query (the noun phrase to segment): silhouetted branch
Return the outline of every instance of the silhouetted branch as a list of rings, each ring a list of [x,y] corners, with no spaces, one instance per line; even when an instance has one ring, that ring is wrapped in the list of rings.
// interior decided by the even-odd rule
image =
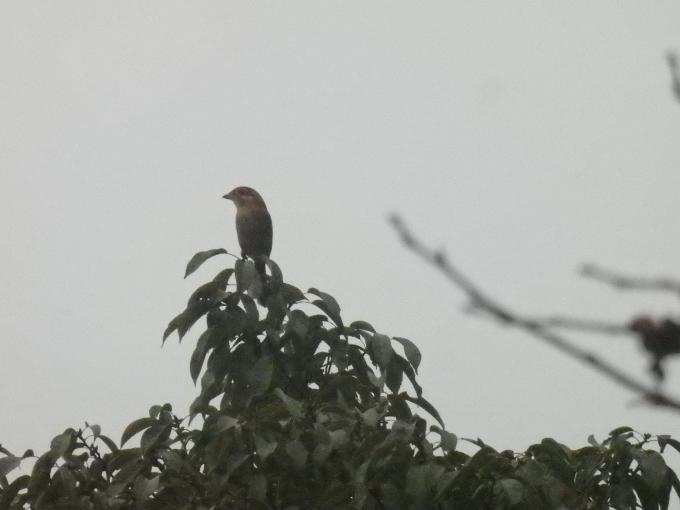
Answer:
[[[465,292],[469,298],[474,309],[482,311],[503,323],[519,328],[558,349],[565,354],[583,363],[624,387],[638,394],[647,402],[680,411],[680,401],[659,391],[655,388],[638,380],[620,369],[552,331],[546,322],[529,319],[514,312],[487,296],[468,278],[450,262],[444,253],[427,247],[410,231],[400,217],[393,215],[389,220],[400,236],[402,241],[409,249],[434,266],[446,277]],[[572,320],[572,325],[577,322]]]
[[[654,278],[634,277],[624,276],[613,271],[605,269],[592,265],[584,265],[581,270],[582,275],[611,285],[619,289],[626,290],[638,290],[669,291],[675,293],[680,294],[680,281],[675,280],[668,278]]]
[[[677,100],[680,101],[680,67],[678,61],[678,57],[676,53],[668,51],[667,56],[667,60],[671,74],[672,86],[672,90]]]
[[[631,331],[629,327],[625,325],[616,324],[603,322],[591,319],[582,319],[558,316],[552,316],[540,319],[533,320],[547,327],[576,330],[611,335],[630,335]]]

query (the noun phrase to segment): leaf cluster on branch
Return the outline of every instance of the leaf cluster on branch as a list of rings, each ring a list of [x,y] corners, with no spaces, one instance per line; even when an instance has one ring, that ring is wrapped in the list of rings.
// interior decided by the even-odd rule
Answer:
[[[285,282],[278,266],[268,259],[269,275],[263,279],[250,261],[238,260],[191,294],[185,309],[170,322],[163,339],[176,332],[181,339],[201,320],[205,324],[190,360],[190,376],[201,385],[186,417],[176,416],[170,404],[151,406],[148,415],[130,422],[118,443],[102,434],[98,424],[65,431],[52,440],[49,450],[37,457],[31,450],[18,457],[0,445],[0,509],[59,509],[80,510],[129,509],[207,510],[228,509],[470,509],[635,509],[667,509],[672,491],[680,491],[680,483],[661,455],[667,445],[680,451],[680,443],[668,436],[641,435],[626,427],[612,431],[601,443],[589,437],[589,445],[575,450],[548,438],[520,453],[496,450],[480,440],[462,440],[446,429],[436,408],[426,400],[416,377],[422,355],[412,341],[379,333],[366,321],[344,322],[339,304],[331,295],[313,288],[305,292]],[[210,257],[226,252],[220,249],[198,253],[188,264],[187,276]],[[460,450],[461,441],[467,442],[469,454]]]

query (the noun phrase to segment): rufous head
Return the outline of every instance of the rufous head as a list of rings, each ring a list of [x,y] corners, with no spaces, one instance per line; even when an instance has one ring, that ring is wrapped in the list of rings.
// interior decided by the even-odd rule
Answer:
[[[237,208],[244,207],[266,207],[264,200],[257,191],[249,187],[244,186],[240,186],[235,188],[223,196],[223,198],[233,201]]]

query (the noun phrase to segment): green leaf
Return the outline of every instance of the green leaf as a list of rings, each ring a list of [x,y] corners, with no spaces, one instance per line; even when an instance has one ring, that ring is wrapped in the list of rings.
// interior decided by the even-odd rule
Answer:
[[[436,482],[437,474],[437,466],[426,464],[421,465],[413,465],[408,468],[406,479],[406,485],[405,489],[407,494],[413,498],[418,508],[422,507],[427,500],[428,495]]]
[[[246,453],[235,453],[237,454],[230,455],[227,459],[226,463],[227,469],[227,474],[230,475],[234,472],[246,461],[250,458],[250,454]]]
[[[391,341],[388,336],[381,334],[376,334],[370,337],[369,347],[378,366],[384,369],[387,367],[394,353],[394,351],[391,345]]]
[[[273,373],[274,364],[273,359],[269,356],[263,356],[256,361],[248,372],[248,392],[250,397],[258,396],[266,392],[270,386]]]
[[[119,450],[116,444],[107,436],[103,435],[99,435],[97,439],[103,442],[108,448],[112,453],[113,453]]]
[[[268,257],[266,257],[265,262],[266,266],[270,269],[271,274],[271,278],[269,284],[272,288],[277,289],[282,285],[283,281],[283,276],[281,271],[278,265],[272,260]]]
[[[601,447],[600,443],[598,443],[593,434],[590,434],[587,439],[588,443],[592,446],[596,448],[600,448]]]
[[[215,425],[213,430],[216,432],[222,432],[229,429],[233,427],[238,423],[238,419],[227,415],[221,415],[215,420]]]
[[[294,334],[300,338],[305,338],[309,329],[310,325],[309,317],[301,310],[292,310],[289,315],[289,319],[287,324],[286,329]]]
[[[213,279],[213,283],[214,282],[219,285],[220,289],[221,288],[225,290],[231,277],[234,273],[234,268],[226,268],[218,273]]]
[[[510,478],[505,478],[496,482],[494,489],[496,492],[501,494],[507,505],[511,507],[516,505],[524,499],[525,490],[523,484],[518,480]]]
[[[422,387],[418,383],[416,379],[416,375],[414,370],[410,363],[405,359],[401,356],[395,353],[393,356],[392,363],[398,364],[403,372],[408,378],[412,385],[418,397],[422,396]]]
[[[137,464],[141,457],[141,448],[130,448],[119,450],[111,455],[109,468],[113,472],[123,469],[132,464]]]
[[[95,424],[94,425],[90,425],[89,427],[92,432],[94,437],[96,438],[100,436],[101,432],[101,428],[99,425]]]
[[[249,483],[248,492],[248,497],[253,500],[263,503],[265,503],[267,499],[267,480],[265,476],[261,473],[257,473],[252,476]]]
[[[333,449],[331,443],[319,443],[314,449],[312,453],[312,458],[313,462],[317,465],[322,465],[326,461],[328,457],[332,452]]]
[[[56,462],[57,458],[52,451],[48,451],[39,457],[35,463],[32,470],[28,487],[29,493],[38,494],[48,485],[51,471]]]
[[[635,430],[628,426],[621,426],[609,432],[609,436],[613,437],[630,432],[632,432]]]
[[[641,451],[633,454],[640,466],[643,480],[657,492],[666,482],[668,473],[668,468],[663,458],[658,452],[652,451]]]
[[[241,260],[236,260],[235,269],[237,288],[238,292],[244,292],[249,291],[256,295],[261,294],[261,284],[260,277],[256,270],[254,262],[250,260]]]
[[[72,446],[74,442],[74,437],[75,431],[72,429],[67,429],[65,432],[53,438],[50,445],[50,451],[57,457],[62,457]]]
[[[416,372],[421,362],[422,356],[418,348],[414,343],[407,339],[402,337],[394,337],[394,340],[398,342],[402,345],[404,349],[404,353],[407,359],[412,365]]]
[[[145,453],[152,450],[158,446],[168,438],[172,429],[171,425],[165,425],[161,423],[157,423],[145,430],[140,439],[140,445]]]
[[[389,363],[386,368],[385,374],[386,374],[385,382],[388,388],[394,393],[398,393],[403,379],[403,372],[401,368],[398,363]]]
[[[257,454],[263,462],[275,451],[278,445],[276,442],[270,442],[266,440],[257,434],[253,434],[254,441]]]
[[[329,318],[338,326],[342,326],[342,320],[340,314],[341,310],[339,305],[333,296],[330,295],[315,288],[309,288],[308,293],[318,296],[321,299],[312,301],[315,305],[328,314]]]
[[[11,456],[0,458],[0,477],[4,477],[10,472],[20,466],[21,460],[23,460],[19,457]]]
[[[136,501],[140,502],[145,500],[149,498],[152,494],[158,490],[159,486],[160,478],[160,474],[150,479],[145,478],[141,476],[136,479],[133,488],[133,493],[134,491]]]
[[[29,475],[23,475],[15,479],[10,485],[0,492],[0,509],[20,508],[12,504],[19,492],[28,487],[29,482],[31,478]]]
[[[247,316],[252,323],[257,323],[259,320],[259,312],[256,304],[254,300],[249,296],[245,294],[240,295],[240,300],[242,304]]]
[[[277,396],[284,404],[288,411],[291,416],[296,419],[302,418],[303,414],[302,410],[303,408],[302,403],[290,397],[283,392],[280,388],[276,388],[274,392]]]
[[[287,443],[285,448],[286,452],[292,460],[293,466],[297,469],[302,468],[306,463],[309,454],[300,440],[292,440]]]
[[[403,398],[417,405],[423,409],[427,412],[438,421],[442,428],[446,428],[441,417],[437,410],[431,403],[421,396],[417,398],[415,398],[407,395]]]
[[[205,261],[214,256],[220,254],[227,254],[228,252],[222,248],[217,249],[213,249],[200,252],[196,253],[191,259],[188,263],[186,269],[185,274],[185,278],[192,273],[202,265]]]
[[[177,330],[180,341],[192,326],[207,310],[204,306],[200,305],[198,306],[190,306],[170,321],[163,335],[163,342],[175,331]]]
[[[142,431],[152,426],[157,423],[157,420],[149,417],[138,419],[130,423],[125,429],[122,435],[121,440],[121,447],[132,437]]]
[[[375,333],[375,330],[371,324],[365,321],[358,320],[360,321],[355,321],[350,324],[350,327],[363,330],[368,331]]]
[[[455,451],[457,446],[458,439],[456,435],[441,428],[433,425],[431,429],[440,435],[440,446],[444,453],[450,453]]]
[[[365,411],[361,413],[361,416],[363,424],[368,427],[373,428],[377,427],[378,420],[382,417],[384,413],[380,413],[374,408],[370,408]]]
[[[217,326],[213,326],[204,331],[199,338],[196,346],[192,354],[190,362],[190,372],[192,379],[195,385],[202,368],[208,351],[215,347],[221,335],[224,331],[224,328]]]
[[[307,300],[306,299],[304,294],[301,290],[294,286],[286,283],[283,283],[280,288],[280,292],[286,304],[291,305],[298,302]]]
[[[661,435],[657,437],[662,454],[667,445],[672,446],[676,451],[680,452],[680,441],[674,439],[669,435]]]

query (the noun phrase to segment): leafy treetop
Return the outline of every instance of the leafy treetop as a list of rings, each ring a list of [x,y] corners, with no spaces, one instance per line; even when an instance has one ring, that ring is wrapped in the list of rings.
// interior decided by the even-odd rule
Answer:
[[[269,276],[263,279],[250,261],[238,260],[192,293],[185,309],[170,322],[162,340],[177,332],[180,339],[202,318],[206,320],[190,361],[190,375],[201,387],[185,418],[176,417],[170,404],[151,406],[148,415],[128,424],[119,443],[102,434],[99,425],[67,430],[53,439],[48,451],[37,457],[30,450],[18,457],[0,445],[0,509],[199,509],[470,509],[668,509],[671,490],[680,491],[680,482],[658,451],[670,446],[680,451],[680,443],[668,436],[641,435],[626,426],[613,430],[601,444],[591,437],[588,446],[574,450],[548,438],[520,453],[497,451],[480,440],[469,441],[476,450],[471,456],[458,450],[458,436],[446,430],[437,410],[425,398],[416,377],[422,356],[409,339],[385,336],[363,321],[344,323],[337,300],[314,287],[305,293],[284,281],[278,265],[268,259]],[[206,260],[227,251],[219,249],[197,253],[187,265],[187,276]],[[33,464],[30,474],[17,474],[23,461]],[[426,418],[435,420],[428,428]],[[140,443],[128,444],[133,437]]]

